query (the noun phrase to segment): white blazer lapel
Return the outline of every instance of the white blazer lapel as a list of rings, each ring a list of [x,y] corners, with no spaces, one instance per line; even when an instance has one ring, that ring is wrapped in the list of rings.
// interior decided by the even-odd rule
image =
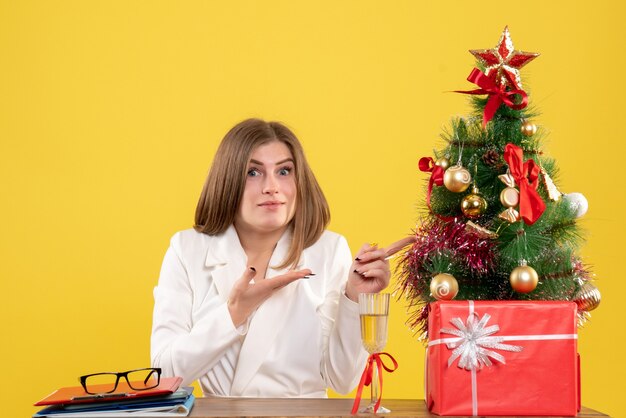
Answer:
[[[205,262],[205,266],[214,269],[211,273],[212,279],[221,298],[225,301],[227,301],[232,287],[235,281],[239,279],[244,272],[246,267],[247,258],[242,248],[235,228],[231,225],[222,235],[215,236],[208,248]]]
[[[241,349],[231,389],[231,396],[244,396],[244,391],[252,378],[262,364],[276,337],[282,329],[291,305],[294,299],[293,294],[298,284],[297,282],[284,287],[276,292],[259,307],[250,323],[249,329]],[[271,259],[266,277],[271,278],[288,272],[289,268],[276,270],[271,267],[279,264],[283,261],[291,242],[291,234],[288,229],[278,242]],[[301,268],[305,260],[301,258],[296,268]]]

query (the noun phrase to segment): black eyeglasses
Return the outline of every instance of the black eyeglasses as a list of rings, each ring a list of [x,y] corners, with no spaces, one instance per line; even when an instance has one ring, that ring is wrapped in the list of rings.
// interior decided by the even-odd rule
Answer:
[[[160,382],[161,368],[142,368],[118,373],[108,372],[98,373],[81,376],[79,380],[86,393],[93,395],[111,393],[115,391],[121,378],[125,379],[131,389],[138,391],[151,389],[157,387]]]

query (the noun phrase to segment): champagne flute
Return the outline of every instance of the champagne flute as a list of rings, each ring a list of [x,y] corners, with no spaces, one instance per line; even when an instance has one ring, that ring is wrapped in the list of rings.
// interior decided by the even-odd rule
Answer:
[[[389,305],[389,293],[361,293],[359,296],[359,309],[361,324],[361,336],[364,347],[370,354],[381,352],[385,346],[387,341],[387,324]],[[369,405],[360,412],[369,413],[373,413],[379,396],[379,390],[378,369],[375,365],[372,368],[372,380],[370,385],[371,391],[371,401]],[[381,405],[376,412],[380,413],[387,413],[391,411]]]

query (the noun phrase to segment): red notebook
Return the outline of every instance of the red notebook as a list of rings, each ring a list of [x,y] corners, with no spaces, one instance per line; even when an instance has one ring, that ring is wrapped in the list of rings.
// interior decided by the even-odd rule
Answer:
[[[117,401],[152,396],[166,395],[174,393],[178,388],[182,381],[182,377],[170,377],[166,378],[161,378],[159,385],[151,389],[138,391],[130,388],[127,382],[120,381],[118,387],[114,393],[99,395],[91,395],[85,392],[82,386],[68,387],[61,388],[55,391],[43,399],[33,405],[37,406],[63,404],[71,404],[100,402]]]

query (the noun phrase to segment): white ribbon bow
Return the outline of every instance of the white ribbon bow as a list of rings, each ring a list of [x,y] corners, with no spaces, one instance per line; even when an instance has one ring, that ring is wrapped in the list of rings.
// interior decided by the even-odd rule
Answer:
[[[448,366],[451,366],[456,359],[459,358],[458,367],[470,371],[475,371],[480,369],[484,366],[492,366],[490,358],[499,362],[505,365],[505,358],[500,354],[490,349],[494,349],[513,352],[521,352],[523,348],[515,345],[503,344],[504,337],[490,336],[500,330],[497,324],[485,327],[490,318],[490,314],[485,314],[477,323],[475,319],[479,316],[475,313],[471,313],[467,319],[466,324],[459,318],[453,318],[450,322],[458,329],[448,328],[442,328],[439,332],[455,335],[459,338],[451,342],[447,342],[447,347],[454,350],[448,361]]]

